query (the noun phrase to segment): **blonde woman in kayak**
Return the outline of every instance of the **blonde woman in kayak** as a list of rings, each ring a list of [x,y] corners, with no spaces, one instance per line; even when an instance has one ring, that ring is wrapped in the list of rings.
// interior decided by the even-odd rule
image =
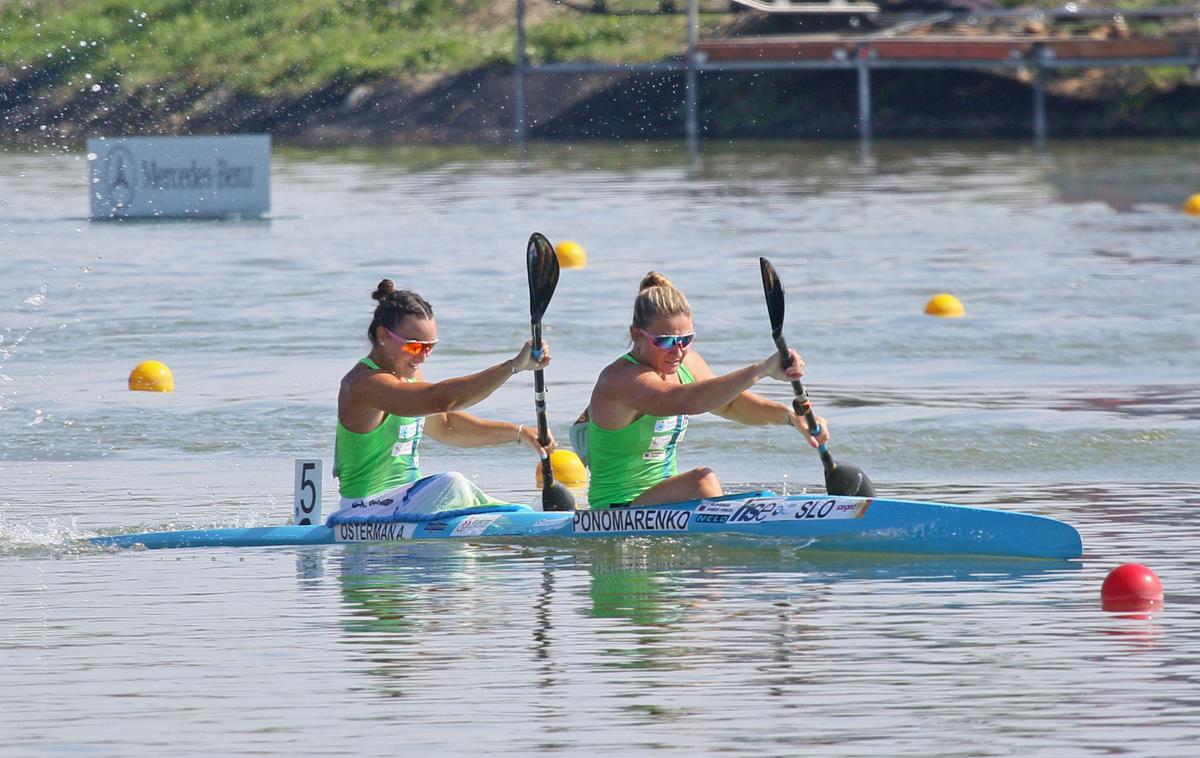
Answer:
[[[747,425],[791,425],[804,433],[812,447],[828,440],[828,424],[817,416],[822,433],[814,440],[803,417],[795,414],[791,407],[748,391],[759,380],[769,377],[785,382],[800,378],[804,361],[792,350],[792,368],[784,369],[777,351],[760,361],[718,377],[691,345],[695,336],[691,308],[683,294],[663,275],[651,270],[641,281],[630,329],[631,349],[603,370],[595,384],[588,409],[576,426],[586,421],[586,450],[591,474],[588,497],[592,509],[624,504],[647,505],[721,496],[723,489],[713,469],[701,467],[678,473],[675,451],[687,428],[689,416],[707,411]]]
[[[547,345],[540,360],[531,356],[531,340],[512,358],[472,374],[431,383],[422,375],[422,366],[439,341],[431,305],[413,291],[396,290],[392,281],[384,278],[372,296],[378,303],[367,334],[372,347],[368,356],[363,358],[342,378],[339,392],[334,474],[339,480],[342,514],[378,515],[403,511],[421,513],[468,508],[494,502],[457,471],[422,478],[419,463],[419,446],[425,433],[442,443],[466,447],[520,443],[544,457],[554,448],[553,439],[547,448],[538,443],[538,427],[484,419],[461,411],[483,400],[518,373],[546,367],[552,359]]]

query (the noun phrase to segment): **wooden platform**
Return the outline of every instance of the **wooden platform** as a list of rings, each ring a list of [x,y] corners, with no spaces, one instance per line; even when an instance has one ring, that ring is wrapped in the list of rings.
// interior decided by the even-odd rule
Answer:
[[[1196,22],[1196,6],[1130,9],[1092,8],[1070,3],[1056,9],[1025,8],[972,12],[941,11],[924,14],[868,13],[878,4],[869,0],[736,0],[736,4],[762,14],[819,13],[846,21],[839,25],[821,24],[827,33],[752,36],[700,39],[700,0],[686,0],[688,18],[686,52],[678,57],[646,63],[575,61],[528,65],[524,49],[523,0],[517,0],[516,132],[519,143],[525,140],[524,77],[529,74],[572,75],[602,73],[621,75],[682,73],[684,81],[685,136],[692,150],[699,139],[701,74],[719,72],[763,72],[773,70],[853,70],[856,79],[859,135],[865,142],[873,136],[871,81],[875,71],[909,69],[1004,69],[1026,72],[1031,94],[1031,125],[1035,142],[1042,145],[1048,136],[1047,84],[1057,72],[1069,69],[1186,67],[1200,69],[1200,34]],[[742,25],[744,35],[752,33],[754,25]]]
[[[1194,57],[1200,54],[1200,37],[1145,39],[1132,38],[1116,39],[1068,38],[1044,36],[967,37],[946,35],[929,35],[906,37],[858,37],[827,35],[782,36],[699,41],[696,49],[709,62],[766,62],[848,60],[861,56],[876,60],[912,61],[921,60],[952,62],[1009,61],[1027,59],[1038,49],[1048,57],[1061,60],[1108,60]]]
[[[851,0],[829,0],[813,2],[790,0],[732,0],[737,4],[751,10],[772,14],[857,15],[877,14],[880,9],[876,3]]]

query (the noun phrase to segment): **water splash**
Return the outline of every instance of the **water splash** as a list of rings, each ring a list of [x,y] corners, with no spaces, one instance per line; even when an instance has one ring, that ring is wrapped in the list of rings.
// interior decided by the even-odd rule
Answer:
[[[59,557],[78,554],[86,544],[84,541],[88,535],[77,525],[75,517],[64,519],[53,517],[46,519],[40,523],[20,522],[10,521],[7,512],[7,503],[0,510],[0,557],[16,556],[33,557]]]
[[[47,298],[48,293],[48,289],[47,285],[43,283],[37,292],[27,297],[22,301],[21,305],[26,307],[19,307],[18,310],[25,311],[33,310],[43,305]]]

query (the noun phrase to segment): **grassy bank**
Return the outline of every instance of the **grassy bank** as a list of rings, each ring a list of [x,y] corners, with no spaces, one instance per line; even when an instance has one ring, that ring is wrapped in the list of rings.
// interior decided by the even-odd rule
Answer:
[[[334,81],[357,82],[429,72],[459,71],[514,61],[513,3],[490,0],[221,0],[42,0],[11,2],[0,4],[0,69],[20,79],[36,70],[52,73],[63,86],[117,86],[126,90],[166,82],[225,87],[246,95],[293,95],[321,88]],[[679,15],[607,17],[579,13],[536,0],[530,3],[529,52],[535,61],[586,58],[639,61],[656,60],[679,52],[684,38],[684,19]]]
[[[0,138],[69,147],[90,134],[269,132],[282,139],[330,144],[356,140],[507,141],[512,135],[514,0],[0,0]],[[855,136],[857,114],[852,73],[779,71],[703,77],[701,126],[706,136]],[[1029,84],[1009,73],[971,72],[879,72],[872,78],[879,136],[994,136],[1028,131]],[[682,133],[682,75],[656,74],[622,77],[602,75],[532,77],[528,84],[531,134],[556,138],[673,138]],[[1049,78],[1051,124],[1075,136],[1195,134],[1200,120],[1192,71],[1182,68],[1053,73]],[[527,0],[527,53],[533,62],[586,60],[646,62],[673,58],[685,51],[685,15],[604,15],[582,12],[593,0]],[[703,36],[732,30],[783,33],[812,30],[804,19],[715,13],[702,16]],[[611,10],[655,10],[658,0],[607,0]],[[701,0],[709,10],[728,10],[723,0]],[[998,22],[1018,28],[1035,22],[1024,17]],[[1122,0],[1121,6],[1136,7],[1154,0]]]

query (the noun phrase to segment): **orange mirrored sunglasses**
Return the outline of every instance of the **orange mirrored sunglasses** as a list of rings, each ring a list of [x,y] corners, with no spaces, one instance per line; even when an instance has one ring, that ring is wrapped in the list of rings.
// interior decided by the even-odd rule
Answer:
[[[434,348],[438,342],[438,338],[431,340],[416,340],[404,338],[396,334],[386,327],[383,327],[390,337],[401,343],[401,348],[407,353],[413,356],[427,356]]]

